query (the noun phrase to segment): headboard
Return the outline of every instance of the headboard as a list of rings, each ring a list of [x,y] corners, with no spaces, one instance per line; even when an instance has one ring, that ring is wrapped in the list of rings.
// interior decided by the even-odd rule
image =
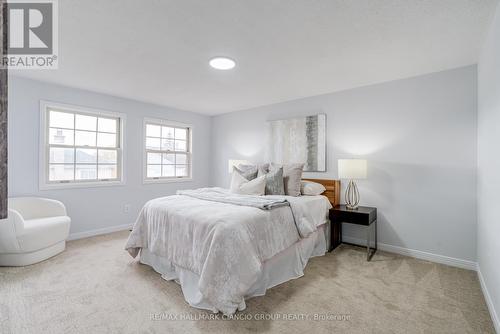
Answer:
[[[340,204],[340,191],[341,187],[340,180],[315,179],[302,179],[305,180],[310,181],[322,184],[326,189],[326,190],[322,195],[326,196],[334,207]]]

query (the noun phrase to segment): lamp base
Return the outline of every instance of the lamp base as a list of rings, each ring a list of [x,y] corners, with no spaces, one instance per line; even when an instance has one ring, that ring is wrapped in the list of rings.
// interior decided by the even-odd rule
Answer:
[[[350,180],[346,189],[345,195],[345,199],[346,207],[349,210],[357,210],[358,208],[359,201],[360,197],[357,187],[356,183],[352,180]]]

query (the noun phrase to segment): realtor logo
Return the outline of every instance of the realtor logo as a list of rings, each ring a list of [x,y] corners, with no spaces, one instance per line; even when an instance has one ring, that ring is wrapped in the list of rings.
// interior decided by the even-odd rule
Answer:
[[[58,40],[57,13],[57,4],[56,0],[43,0],[35,1],[11,0],[7,2],[8,24],[8,30],[7,53],[3,58],[2,63],[2,67],[11,69],[53,69],[57,68],[57,44]]]

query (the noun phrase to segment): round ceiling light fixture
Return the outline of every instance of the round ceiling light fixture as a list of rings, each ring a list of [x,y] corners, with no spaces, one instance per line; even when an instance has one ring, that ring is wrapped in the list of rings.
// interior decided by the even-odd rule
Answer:
[[[236,63],[233,59],[226,57],[214,57],[216,58],[212,58],[209,62],[210,66],[218,70],[229,70],[234,68],[236,64]]]

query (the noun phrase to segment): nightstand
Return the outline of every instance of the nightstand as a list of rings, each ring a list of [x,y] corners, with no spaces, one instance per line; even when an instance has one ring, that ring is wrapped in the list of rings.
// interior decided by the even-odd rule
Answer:
[[[342,243],[342,223],[347,223],[366,226],[367,236],[367,242],[366,246],[367,250],[367,261],[370,261],[372,257],[377,250],[377,208],[360,206],[355,210],[348,210],[345,205],[340,205],[330,209],[329,216],[331,223],[331,244],[330,251],[332,250]],[[372,224],[374,226],[375,248],[370,248],[370,236],[372,228]]]

